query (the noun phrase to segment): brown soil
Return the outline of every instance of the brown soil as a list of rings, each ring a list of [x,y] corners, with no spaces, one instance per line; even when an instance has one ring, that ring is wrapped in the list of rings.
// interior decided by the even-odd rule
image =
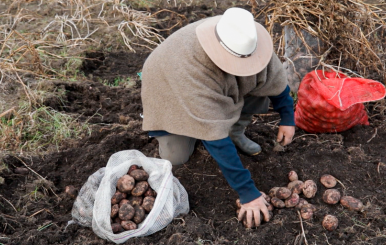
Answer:
[[[71,211],[74,200],[65,195],[64,190],[67,185],[73,185],[79,190],[90,175],[105,165],[111,155],[121,150],[136,149],[151,157],[159,157],[157,141],[148,137],[141,129],[141,116],[142,108],[140,95],[141,83],[137,74],[150,51],[144,50],[136,54],[124,52],[108,53],[102,51],[87,54],[95,60],[84,63],[83,70],[91,79],[79,82],[56,81],[49,85],[66,91],[63,105],[56,100],[46,100],[45,104],[57,110],[74,115],[81,121],[91,123],[93,130],[91,135],[79,140],[68,141],[57,151],[38,155],[32,154],[17,157],[12,154],[4,154],[2,162],[9,166],[9,171],[0,172],[5,181],[0,187],[0,244],[111,244],[95,235],[91,229],[75,225],[66,226],[71,217]],[[343,133],[327,134],[308,134],[298,128],[293,142],[282,152],[272,151],[277,130],[276,123],[279,117],[276,113],[256,117],[256,122],[247,128],[246,135],[262,146],[263,152],[254,158],[239,153],[244,166],[251,171],[252,177],[261,191],[268,192],[273,186],[287,186],[287,173],[294,169],[302,180],[312,179],[317,182],[318,190],[316,197],[308,200],[319,207],[312,220],[303,222],[305,235],[309,244],[386,244],[386,198],[384,194],[386,176],[385,141],[386,136],[385,117],[375,114],[369,104],[370,126],[357,126]],[[272,221],[253,229],[246,229],[235,218],[237,194],[231,189],[222,175],[217,164],[200,143],[188,163],[173,173],[189,193],[190,212],[176,219],[164,229],[150,236],[131,239],[126,244],[307,244],[296,242],[302,232],[299,216],[295,209],[275,209]],[[319,182],[319,178],[326,173],[333,174],[341,183],[337,187],[342,193],[359,198],[365,205],[364,212],[349,211],[340,205],[330,205],[323,203],[322,196],[325,189]],[[129,87],[112,87],[102,84],[99,80],[110,80],[118,76],[131,76],[135,82]],[[325,214],[337,215],[339,222],[337,230],[330,232],[322,228],[321,222]],[[197,18],[214,14],[203,7],[178,10]],[[42,183],[32,170],[26,175],[14,173],[16,167],[24,167],[23,162],[50,182]],[[48,227],[39,231],[38,228],[51,223]],[[17,207],[16,213],[10,203]]]

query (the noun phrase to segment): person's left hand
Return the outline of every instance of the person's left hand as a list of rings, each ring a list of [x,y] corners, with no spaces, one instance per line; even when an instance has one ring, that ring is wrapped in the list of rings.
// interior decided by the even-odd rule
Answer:
[[[292,140],[295,133],[295,126],[287,126],[281,125],[280,127],[279,125],[279,130],[277,136],[277,142],[278,142],[283,146],[288,145]]]

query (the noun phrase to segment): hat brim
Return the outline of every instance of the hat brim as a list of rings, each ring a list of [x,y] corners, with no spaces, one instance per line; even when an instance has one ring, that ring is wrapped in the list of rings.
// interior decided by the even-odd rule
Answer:
[[[257,74],[267,66],[272,56],[273,50],[273,43],[271,37],[265,28],[260,24],[256,22],[255,23],[257,35],[257,47],[255,51],[251,56],[244,58],[240,58],[230,53],[221,45],[216,36],[215,27],[222,16],[216,16],[208,19],[199,25],[196,29],[196,34],[201,45],[204,50],[209,57],[219,68],[228,73],[237,76],[249,76]]]

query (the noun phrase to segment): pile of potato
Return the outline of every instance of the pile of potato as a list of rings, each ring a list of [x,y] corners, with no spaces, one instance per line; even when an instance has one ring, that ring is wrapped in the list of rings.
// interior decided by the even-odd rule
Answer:
[[[339,203],[344,207],[350,210],[357,211],[362,211],[363,207],[363,203],[359,200],[351,196],[342,196],[339,190],[333,189],[337,183],[337,179],[333,176],[328,174],[324,174],[320,179],[321,184],[328,189],[323,193],[323,200],[325,203],[333,205]],[[338,225],[338,220],[335,216],[331,215],[326,215],[322,222],[323,227],[327,230],[332,231],[336,229]]]
[[[119,233],[126,230],[132,230],[137,229],[137,225],[141,223],[145,219],[147,214],[152,210],[157,193],[150,187],[147,181],[149,177],[148,173],[140,167],[136,165],[132,165],[127,173],[118,179],[116,192],[111,199],[111,225],[113,233]]]
[[[336,178],[331,175],[326,174],[322,176],[320,180],[323,185],[328,189],[324,192],[323,197],[323,201],[328,204],[336,204],[339,202],[344,207],[350,210],[358,211],[362,211],[363,207],[363,203],[359,200],[351,196],[341,196],[341,193],[336,189],[329,189],[335,187],[337,182]]]
[[[302,181],[298,179],[298,174],[294,171],[290,171],[288,175],[289,183],[286,187],[273,187],[266,196],[265,192],[263,195],[266,199],[269,204],[270,202],[273,208],[292,208],[294,207],[299,210],[303,219],[308,219],[312,218],[313,214],[316,210],[316,206],[309,204],[307,200],[301,197],[302,193],[305,198],[313,198],[317,191],[317,186],[315,182],[311,180]]]
[[[286,187],[274,187],[269,191],[268,195],[263,192],[261,192],[268,204],[267,208],[270,212],[270,216],[274,208],[295,208],[300,211],[302,219],[307,220],[311,219],[317,209],[314,205],[310,204],[305,198],[312,199],[318,190],[316,182],[312,180],[301,181],[295,171],[290,171],[288,175],[289,183]],[[323,201],[328,204],[335,204],[339,203],[344,207],[356,211],[361,211],[363,208],[363,203],[359,200],[350,196],[341,196],[340,192],[336,189],[330,189],[335,187],[337,183],[337,179],[331,175],[326,174],[321,177],[320,181],[327,189],[323,195]],[[323,220],[322,224],[325,229],[331,231],[336,229],[338,225],[338,219],[332,215],[326,215]],[[237,212],[237,216],[241,206],[239,199],[236,200]],[[246,224],[245,219],[242,224]],[[300,196],[304,196],[304,199]]]

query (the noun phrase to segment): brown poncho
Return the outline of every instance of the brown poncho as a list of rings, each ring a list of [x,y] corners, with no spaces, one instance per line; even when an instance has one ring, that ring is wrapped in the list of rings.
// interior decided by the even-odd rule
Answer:
[[[182,135],[204,140],[219,140],[227,137],[230,128],[239,118],[244,102],[244,96],[248,95],[261,96],[275,96],[283,92],[287,85],[286,75],[282,65],[277,56],[273,54],[270,62],[266,68],[257,75],[245,77],[238,77],[224,72],[213,63],[201,47],[195,33],[195,29],[203,20],[185,26],[170,36],[150,54],[144,65],[142,73],[142,89],[141,93],[143,106],[143,131],[164,130],[173,134]]]

